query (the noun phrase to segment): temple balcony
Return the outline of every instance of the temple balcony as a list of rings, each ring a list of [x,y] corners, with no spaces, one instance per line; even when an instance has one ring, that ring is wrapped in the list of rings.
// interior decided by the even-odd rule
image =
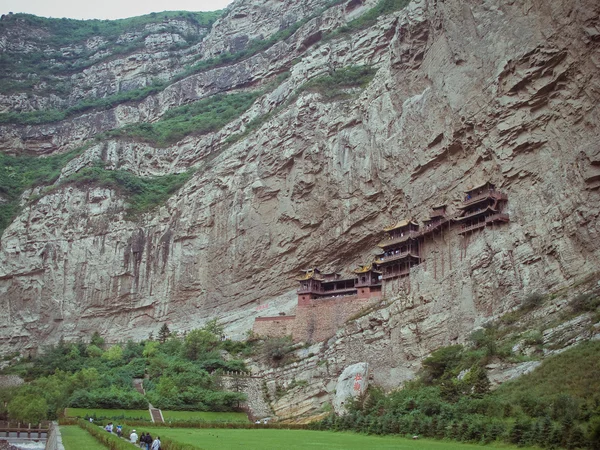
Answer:
[[[474,194],[471,198],[465,199],[460,207],[462,209],[486,200],[491,199],[498,201],[503,200],[508,200],[507,194],[494,190],[487,190],[479,194],[475,195]]]
[[[317,293],[321,296],[332,296],[347,295],[351,295],[356,294],[356,289],[357,288],[354,287],[350,288],[346,288],[330,290],[324,290]]]
[[[380,248],[383,248],[402,243],[411,239],[416,239],[420,236],[420,232],[411,230],[412,231],[405,232],[403,236],[399,236],[395,238],[387,239],[377,244]]]
[[[471,212],[465,211],[465,215],[457,218],[456,221],[461,221],[469,219],[473,219],[477,217],[482,216],[493,214],[496,214],[498,211],[488,206],[489,207],[482,208]]]
[[[389,273],[383,275],[381,279],[386,280],[398,277],[408,276],[410,273],[410,268],[406,268],[397,271],[393,271]]]
[[[447,224],[450,220],[450,218],[444,216],[440,216],[442,217],[437,218],[424,226],[420,231],[420,236],[424,236],[434,232],[435,231],[439,230],[443,225]]]
[[[402,260],[402,259],[413,258],[419,259],[417,252],[411,250],[391,255],[379,257],[375,259],[375,264],[386,264],[390,262]]]
[[[299,294],[312,294],[320,296],[329,295],[335,295],[347,293],[351,292],[354,293],[356,292],[356,287],[346,287],[348,288],[343,288],[327,290],[311,288],[298,288],[296,292]],[[349,295],[351,294],[346,294]]]
[[[372,280],[371,282],[363,282],[365,283],[357,282],[355,286],[355,287],[359,288],[360,287],[364,287],[379,286],[381,285],[381,281]]]
[[[488,216],[483,220],[473,224],[465,224],[457,234],[463,234],[479,229],[483,228],[492,223],[498,222],[502,222],[504,223],[509,222],[509,215],[505,213],[497,213]]]

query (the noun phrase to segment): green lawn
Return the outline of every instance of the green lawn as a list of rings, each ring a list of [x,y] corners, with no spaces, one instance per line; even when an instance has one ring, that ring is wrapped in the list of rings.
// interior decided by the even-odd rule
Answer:
[[[184,421],[207,422],[229,422],[227,423],[236,422],[247,423],[248,419],[246,413],[226,412],[213,412],[191,411],[172,411],[162,410],[163,417],[165,421]]]
[[[355,450],[371,449],[384,450],[388,449],[401,450],[471,450],[484,448],[477,445],[446,441],[424,440],[414,440],[392,436],[370,436],[344,432],[268,429],[188,429],[166,428],[146,428],[152,435],[170,439],[179,443],[191,445],[197,448],[205,450],[239,449],[250,450],[304,450],[308,449],[345,450]],[[499,444],[497,447],[489,445],[485,447],[489,448],[518,448]]]
[[[110,419],[121,418],[138,419],[151,420],[150,414],[148,410],[134,410],[112,409],[84,408],[66,408],[66,417],[78,417],[83,418],[87,416],[95,416],[98,418],[106,418]]]
[[[84,449],[89,450],[106,450],[106,447],[97,440],[85,430],[76,425],[69,426],[60,426],[60,430],[65,450],[80,450]]]

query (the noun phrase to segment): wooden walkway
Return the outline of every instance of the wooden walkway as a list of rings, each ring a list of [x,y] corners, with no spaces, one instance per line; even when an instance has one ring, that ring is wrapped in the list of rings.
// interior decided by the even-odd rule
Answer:
[[[26,438],[29,439],[46,439],[49,431],[49,422],[45,422],[33,425],[15,422],[0,421],[0,437],[14,437],[22,439]]]

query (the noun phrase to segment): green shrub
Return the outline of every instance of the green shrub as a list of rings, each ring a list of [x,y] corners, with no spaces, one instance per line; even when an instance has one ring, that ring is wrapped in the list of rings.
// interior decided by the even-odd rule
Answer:
[[[332,100],[346,97],[348,89],[353,88],[364,88],[373,78],[377,70],[370,66],[350,66],[335,70],[326,75],[322,75],[304,84],[299,91],[317,92],[324,96],[326,100]]]
[[[26,155],[10,156],[0,152],[0,197],[5,201],[0,203],[0,235],[4,230],[14,219],[20,210],[19,202],[24,190],[34,187],[53,183],[60,175],[62,168],[71,160],[83,152],[85,146],[67,153],[45,157],[38,157]]]
[[[290,336],[276,338],[274,337],[264,339],[262,350],[263,358],[272,365],[278,365],[284,362],[285,358],[293,350],[293,344]]]
[[[148,407],[148,401],[139,393],[131,389],[123,389],[112,386],[113,387],[91,390],[83,389],[75,391],[70,398],[68,406],[77,408],[136,409],[143,409]]]
[[[531,294],[524,298],[521,305],[521,309],[526,311],[534,309],[540,306],[543,302],[545,297],[540,293],[535,292]]]
[[[94,166],[85,168],[65,179],[62,184],[73,184],[84,187],[92,184],[113,189],[125,196],[128,201],[128,213],[130,217],[144,213],[162,204],[173,194],[183,186],[192,175],[192,172],[181,173],[149,178],[141,178],[123,170],[105,170],[101,162]]]
[[[249,108],[257,97],[262,94],[262,91],[225,95],[220,94],[186,105],[168,110],[159,121],[152,123],[141,123],[129,125],[122,128],[105,133],[104,137],[126,137],[151,143],[160,146],[166,146],[175,143],[190,134],[204,134],[215,131],[239,116]]]
[[[600,305],[600,296],[596,295],[593,293],[588,293],[584,294],[580,294],[575,297],[571,300],[570,304],[574,312],[580,312],[595,311]]]
[[[327,36],[327,39],[335,38],[341,35],[348,35],[375,25],[378,17],[403,9],[409,2],[409,0],[380,0],[375,6],[361,16],[336,30],[334,32]]]

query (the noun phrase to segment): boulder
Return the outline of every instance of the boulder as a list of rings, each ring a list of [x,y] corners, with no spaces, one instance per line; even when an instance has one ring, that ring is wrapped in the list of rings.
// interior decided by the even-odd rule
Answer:
[[[365,393],[368,386],[369,368],[369,364],[365,362],[360,362],[347,367],[338,378],[335,396],[333,400],[333,407],[335,412],[341,415],[346,413],[346,405],[349,400]]]

